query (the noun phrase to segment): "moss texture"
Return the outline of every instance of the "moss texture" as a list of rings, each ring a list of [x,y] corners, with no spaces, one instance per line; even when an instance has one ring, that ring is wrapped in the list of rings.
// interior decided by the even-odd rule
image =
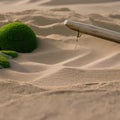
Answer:
[[[36,47],[37,49],[37,39],[35,34],[30,27],[22,23],[18,22],[12,22],[14,23],[10,23],[0,28],[0,48],[3,50],[13,50],[18,52],[27,53],[32,52]]]
[[[10,67],[10,63],[8,58],[4,56],[0,56],[0,68],[9,68]]]
[[[0,50],[0,52],[9,56],[13,58],[14,58],[18,57],[18,53],[16,51],[6,50]]]

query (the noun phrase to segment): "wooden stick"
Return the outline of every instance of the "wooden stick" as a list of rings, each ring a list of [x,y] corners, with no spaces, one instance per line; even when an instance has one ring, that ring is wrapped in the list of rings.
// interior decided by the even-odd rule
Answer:
[[[111,41],[117,42],[120,43],[120,33],[118,32],[107,29],[101,27],[93,26],[95,25],[86,24],[81,22],[77,22],[69,20],[65,20],[64,25],[65,25],[69,28],[75,31],[90,35],[101,38]]]

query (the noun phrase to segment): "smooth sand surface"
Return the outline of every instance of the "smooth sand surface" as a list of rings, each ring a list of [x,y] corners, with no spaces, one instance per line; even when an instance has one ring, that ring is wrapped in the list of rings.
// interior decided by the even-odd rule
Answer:
[[[26,23],[34,30],[37,35],[39,47],[31,53],[27,54],[19,53],[19,57],[11,60],[11,68],[7,69],[0,69],[0,120],[120,120],[120,57],[120,44],[87,35],[82,35],[77,44],[76,37],[77,33],[65,27],[63,23],[65,19],[70,19],[96,25],[120,32],[120,12],[118,8],[120,8],[120,4],[119,0],[56,0],[23,0],[19,1],[15,0],[1,0],[0,5],[1,9],[0,14],[0,27],[7,23],[15,21],[20,21]]]

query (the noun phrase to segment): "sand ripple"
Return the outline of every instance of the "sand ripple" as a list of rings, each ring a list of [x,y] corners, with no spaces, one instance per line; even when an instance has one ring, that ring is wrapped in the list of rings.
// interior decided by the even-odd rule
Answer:
[[[100,119],[105,120],[112,119],[116,116],[115,120],[119,120],[119,115],[120,82],[119,84],[120,76],[120,45],[112,42],[101,39],[86,35],[84,35],[80,38],[78,43],[75,42],[77,33],[70,30],[63,25],[63,21],[70,18],[71,19],[85,22],[117,31],[120,31],[120,24],[119,26],[120,14],[114,14],[104,15],[96,14],[82,15],[73,11],[66,7],[61,7],[59,8],[54,8],[46,10],[28,10],[20,12],[0,14],[0,26],[12,21],[20,21],[25,23],[31,26],[34,31],[36,32],[39,43],[39,46],[33,53],[25,54],[20,53],[18,58],[11,60],[12,67],[9,69],[0,69],[0,120],[49,120],[70,120],[82,118],[82,120],[98,120]],[[33,4],[34,2],[38,2],[38,0],[35,1],[29,0],[25,3]],[[47,2],[51,5],[56,4],[54,0]],[[58,4],[63,4],[63,1],[56,0]],[[80,1],[74,0],[70,3],[77,3]],[[90,2],[98,3],[98,1],[92,0]],[[81,3],[90,1],[81,1]],[[102,1],[107,3],[107,0]],[[24,3],[18,3],[22,5]]]

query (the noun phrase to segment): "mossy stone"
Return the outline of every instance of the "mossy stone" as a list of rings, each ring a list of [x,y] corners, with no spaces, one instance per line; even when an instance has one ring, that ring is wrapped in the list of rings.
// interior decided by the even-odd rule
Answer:
[[[27,53],[32,52],[33,50],[37,48],[37,39],[35,34],[31,28],[27,25],[20,22],[12,22],[14,23],[10,23],[6,25],[4,25],[4,26],[0,28],[0,48],[3,50],[13,50],[18,52]]]
[[[11,58],[15,58],[18,57],[18,53],[16,51],[8,50],[0,50],[0,53],[2,53],[11,57]]]
[[[10,63],[8,58],[4,56],[1,56],[0,54],[0,68],[9,68],[10,67]]]

